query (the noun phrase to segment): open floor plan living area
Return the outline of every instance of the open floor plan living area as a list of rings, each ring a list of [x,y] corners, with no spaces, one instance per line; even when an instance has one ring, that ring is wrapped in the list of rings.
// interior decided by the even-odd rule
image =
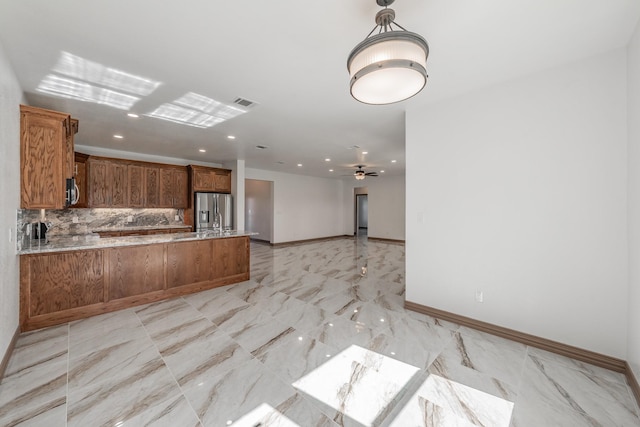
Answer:
[[[83,426],[404,426],[640,426],[639,410],[623,374],[405,309],[404,244],[369,241],[365,238],[347,238],[275,248],[261,243],[252,243],[251,280],[20,335],[0,389],[0,425]]]

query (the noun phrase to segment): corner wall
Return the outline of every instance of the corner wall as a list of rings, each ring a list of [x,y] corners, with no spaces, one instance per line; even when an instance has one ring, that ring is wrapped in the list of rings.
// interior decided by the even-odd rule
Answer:
[[[623,359],[627,358],[627,300],[628,296],[627,199],[626,52],[622,49],[522,78],[407,113],[406,300]],[[475,302],[476,291],[484,292],[484,303]]]
[[[628,185],[629,255],[629,274],[628,315],[627,355],[626,359],[633,370],[636,378],[640,381],[640,22],[627,48],[627,115],[628,137],[628,164],[629,174]]]
[[[19,104],[24,103],[22,91],[0,42],[0,181],[2,185],[2,203],[0,203],[0,354],[0,362],[5,354],[18,325],[19,317],[19,264],[16,252],[15,228],[20,199],[19,143],[20,139],[20,125]]]
[[[273,181],[273,200],[274,206],[272,243],[279,243],[343,235],[343,202],[342,198],[343,186],[342,181],[335,179],[329,179],[246,168],[244,178],[249,179],[269,181]]]

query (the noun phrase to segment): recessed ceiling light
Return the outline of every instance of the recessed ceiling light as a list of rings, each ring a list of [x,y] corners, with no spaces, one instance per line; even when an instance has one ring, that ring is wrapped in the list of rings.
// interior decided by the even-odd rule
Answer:
[[[329,169],[329,172],[334,172],[334,169]]]
[[[204,153],[207,151],[204,149],[199,149],[199,152]]]
[[[396,163],[396,160],[391,160],[391,163]]]
[[[123,139],[123,136],[118,134],[116,134],[112,136],[116,139]]]
[[[362,154],[365,155],[369,153],[367,151],[363,151]]]
[[[228,135],[227,138],[231,140],[235,140],[237,138],[233,135]]]
[[[300,163],[296,165],[299,167],[300,167],[304,166]]]
[[[332,160],[329,158],[325,158],[325,162],[329,162]]]
[[[384,173],[386,171],[382,170],[381,169],[380,173]]]
[[[139,115],[134,113],[128,113],[127,116],[133,118],[139,118]]]

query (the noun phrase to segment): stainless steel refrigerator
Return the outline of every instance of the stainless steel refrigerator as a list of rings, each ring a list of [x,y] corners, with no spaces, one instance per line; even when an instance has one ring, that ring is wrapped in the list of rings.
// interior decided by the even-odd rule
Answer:
[[[233,230],[233,202],[232,195],[221,193],[211,193],[197,192],[195,195],[195,221],[196,231],[200,231],[210,229],[219,229],[218,221],[222,221],[222,230]]]

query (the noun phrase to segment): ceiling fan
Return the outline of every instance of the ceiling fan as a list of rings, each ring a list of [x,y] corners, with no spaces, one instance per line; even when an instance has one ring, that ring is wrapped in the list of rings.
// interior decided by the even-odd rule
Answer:
[[[363,180],[367,176],[377,177],[379,173],[375,172],[366,172],[362,169],[366,166],[362,165],[356,165],[355,167],[359,168],[355,171],[354,176],[356,180]]]

